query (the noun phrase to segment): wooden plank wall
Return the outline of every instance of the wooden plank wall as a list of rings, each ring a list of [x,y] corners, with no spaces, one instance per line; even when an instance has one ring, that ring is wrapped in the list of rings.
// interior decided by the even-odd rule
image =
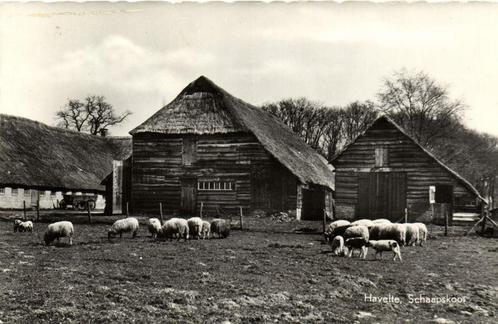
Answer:
[[[270,186],[285,187],[286,197],[277,197],[284,202],[285,208],[296,208],[296,188],[297,182],[294,176],[272,157],[267,152],[252,134],[239,133],[235,134],[187,136],[151,134],[134,135],[133,142],[132,177],[131,194],[132,208],[135,213],[158,213],[158,202],[162,202],[165,213],[179,213],[181,201],[181,191],[180,187],[181,179],[185,177],[192,177],[205,181],[232,181],[235,185],[233,191],[203,191],[197,190],[197,211],[202,201],[204,204],[203,211],[209,214],[215,213],[217,205],[228,209],[235,209],[241,206],[245,209],[253,209],[252,196],[251,177],[253,169],[264,170],[269,174],[275,174],[267,181],[278,181]],[[184,138],[196,139],[196,159],[190,166],[182,165],[182,150]],[[268,206],[274,205],[275,201],[269,201]],[[269,195],[268,199],[277,199],[275,196]]]
[[[410,215],[421,216],[429,211],[429,186],[439,184],[450,184],[454,186],[454,194],[457,199],[468,200],[475,200],[475,195],[465,187],[445,169],[436,162],[419,147],[393,126],[388,123],[384,123],[371,128],[343,153],[334,163],[336,178],[336,205],[338,217],[352,218],[356,212],[356,208],[358,201],[358,172],[407,172],[407,204]],[[375,167],[375,147],[383,147],[387,149],[387,158],[388,164],[384,167]],[[457,205],[454,210],[459,210]]]

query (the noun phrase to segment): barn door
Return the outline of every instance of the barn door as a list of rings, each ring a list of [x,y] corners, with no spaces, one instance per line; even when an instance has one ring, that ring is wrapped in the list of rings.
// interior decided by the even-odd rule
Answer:
[[[263,209],[270,208],[270,201],[269,197],[270,193],[269,187],[267,179],[268,177],[266,172],[260,168],[253,167],[252,172],[251,182],[252,192],[252,201],[254,209]]]
[[[36,206],[39,198],[39,191],[35,189],[31,189],[31,204],[32,206]]]
[[[357,214],[357,218],[368,218],[372,219],[381,218],[387,218],[393,220],[397,220],[404,215],[404,210],[406,206],[406,174],[402,172],[375,172],[371,173],[360,173],[359,178]]]
[[[189,216],[192,216],[196,214],[196,195],[197,189],[196,191],[197,180],[189,178],[190,179],[181,179],[181,209],[183,213]]]

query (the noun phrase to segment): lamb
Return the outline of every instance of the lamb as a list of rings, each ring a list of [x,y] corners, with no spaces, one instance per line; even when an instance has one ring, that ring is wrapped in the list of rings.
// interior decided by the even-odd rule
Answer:
[[[132,238],[135,238],[138,232],[139,228],[139,223],[137,219],[133,217],[129,217],[127,218],[118,220],[114,222],[114,223],[108,231],[108,239],[110,239],[115,235],[119,234],[120,238],[122,238],[122,234],[126,232],[132,232]]]
[[[47,246],[56,238],[58,243],[61,237],[69,237],[69,245],[72,245],[72,237],[74,234],[74,228],[72,223],[68,221],[59,221],[48,225],[47,230],[44,235],[44,241]]]
[[[14,219],[14,224],[13,231],[16,232],[19,230],[19,226],[22,222],[21,220],[17,219],[15,221]]]
[[[346,229],[343,236],[346,240],[350,238],[361,238],[368,242],[369,238],[369,231],[367,227],[365,226],[358,225],[356,226],[351,226]]]
[[[406,232],[406,245],[408,246],[412,246],[416,245],[419,241],[419,226],[417,225],[412,224],[408,223],[405,223]]]
[[[413,225],[417,226],[419,231],[419,239],[417,243],[418,245],[423,246],[423,243],[425,243],[427,238],[428,232],[426,225],[423,223],[413,223]]]
[[[205,239],[210,237],[211,229],[211,224],[207,221],[203,221],[202,224],[202,228],[201,232],[202,236],[202,239]]]
[[[352,258],[351,257],[353,256],[353,251],[356,250],[360,250],[360,252],[359,257],[365,259],[367,255],[368,251],[368,247],[367,246],[368,242],[368,238],[366,241],[363,237],[355,237],[347,239],[346,238],[345,245],[349,250],[348,257]]]
[[[377,255],[380,254],[380,258],[382,259],[382,253],[385,251],[391,251],[395,254],[394,255],[393,261],[395,261],[397,256],[402,263],[402,259],[399,244],[394,240],[370,240],[367,244],[368,247],[371,247],[376,250],[375,259],[377,259]]]
[[[180,218],[171,218],[162,225],[161,232],[162,236],[170,239],[170,242],[175,236],[179,241],[182,236],[186,242],[189,237],[189,226],[187,220]]]
[[[148,229],[152,236],[152,238],[156,238],[161,229],[161,223],[159,219],[155,218],[150,218],[148,221]]]
[[[368,219],[360,219],[351,223],[351,225],[355,226],[359,225],[363,226],[370,227],[374,225],[374,222],[372,220]]]
[[[335,255],[344,255],[346,251],[345,252],[344,239],[342,236],[335,236],[331,243],[331,247],[334,254]]]
[[[370,239],[374,240],[391,239],[397,241],[400,245],[404,245],[406,241],[406,229],[404,224],[377,224],[372,227],[369,230],[370,235]]]
[[[382,219],[383,218],[379,219],[376,219],[372,221],[375,224],[373,225],[382,224],[391,224],[391,221],[387,219]]]
[[[201,237],[203,224],[203,220],[199,217],[193,217],[187,220],[189,229],[189,232],[193,238],[199,239]]]
[[[211,223],[211,231],[213,234],[217,233],[219,238],[225,238],[229,236],[230,230],[230,225],[223,219],[213,219]]]
[[[335,236],[334,233],[335,232],[337,228],[343,227],[351,224],[350,223],[350,222],[346,220],[336,220],[328,225],[324,233],[325,241],[330,241]]]

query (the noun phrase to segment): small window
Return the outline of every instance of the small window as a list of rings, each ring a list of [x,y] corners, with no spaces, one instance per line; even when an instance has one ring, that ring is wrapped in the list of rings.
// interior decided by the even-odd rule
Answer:
[[[18,196],[18,188],[12,188],[12,196]]]
[[[388,162],[388,150],[386,147],[382,146],[375,148],[375,167],[383,167],[387,166]]]
[[[229,181],[199,181],[198,184],[198,190],[201,191],[229,191],[233,190],[233,182]]]
[[[5,195],[5,188],[0,188],[0,195]]]

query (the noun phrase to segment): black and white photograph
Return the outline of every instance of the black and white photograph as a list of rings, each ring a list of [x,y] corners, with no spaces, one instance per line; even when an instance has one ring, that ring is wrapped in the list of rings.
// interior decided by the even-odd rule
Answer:
[[[0,323],[366,323],[498,323],[498,2],[239,1],[31,2],[0,2]]]

